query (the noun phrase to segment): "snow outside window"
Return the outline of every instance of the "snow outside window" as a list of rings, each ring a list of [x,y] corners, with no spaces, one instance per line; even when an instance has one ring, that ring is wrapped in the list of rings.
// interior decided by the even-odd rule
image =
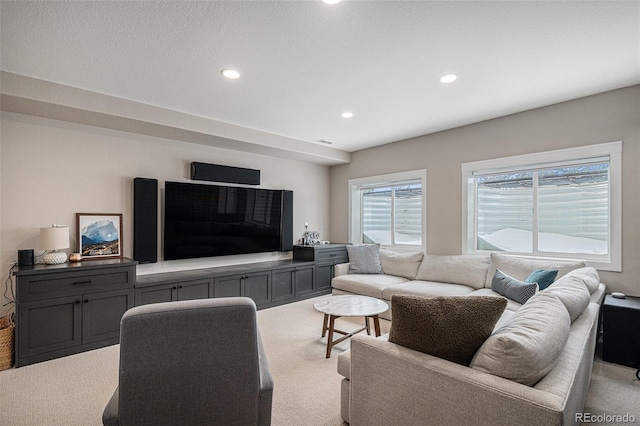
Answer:
[[[619,191],[621,142],[591,146],[589,151],[578,149],[557,151],[463,165],[463,176],[466,188],[466,253],[496,251],[535,256],[585,259],[603,269],[618,270],[620,261],[620,206]],[[554,157],[555,152],[559,161],[534,162],[539,159]],[[491,168],[491,161],[495,161],[496,167]],[[579,158],[580,153],[591,156]]]

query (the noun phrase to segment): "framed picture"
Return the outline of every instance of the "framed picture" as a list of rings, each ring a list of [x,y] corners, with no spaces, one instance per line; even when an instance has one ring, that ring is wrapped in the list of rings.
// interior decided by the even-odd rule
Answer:
[[[113,258],[122,257],[122,214],[76,213],[76,220],[79,252],[81,253],[83,260],[96,259]]]

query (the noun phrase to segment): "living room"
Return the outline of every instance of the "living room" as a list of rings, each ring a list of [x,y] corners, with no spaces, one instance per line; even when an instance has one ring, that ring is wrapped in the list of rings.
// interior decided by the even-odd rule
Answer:
[[[463,254],[465,244],[462,165],[480,161],[554,151],[622,141],[619,268],[601,268],[599,274],[608,291],[640,296],[638,253],[640,249],[640,195],[636,187],[640,179],[640,69],[639,4],[632,2],[593,2],[563,11],[571,16],[581,11],[583,37],[598,41],[590,58],[574,57],[568,62],[579,65],[569,71],[558,71],[566,84],[584,79],[578,68],[593,69],[593,62],[604,68],[593,73],[602,79],[557,95],[531,101],[517,99],[501,110],[491,104],[491,94],[482,87],[496,84],[492,75],[474,75],[474,82],[462,72],[453,86],[441,86],[436,73],[430,95],[443,108],[438,125],[412,128],[413,133],[377,136],[357,122],[364,119],[366,105],[391,103],[397,82],[388,82],[390,89],[380,88],[377,79],[364,83],[367,95],[357,102],[342,100],[316,123],[312,112],[278,117],[274,106],[261,100],[240,109],[235,98],[252,98],[252,86],[237,86],[259,72],[247,70],[238,81],[224,81],[217,69],[209,71],[217,89],[202,97],[198,87],[184,91],[196,98],[210,98],[239,115],[223,120],[193,111],[184,95],[176,105],[149,96],[174,82],[173,74],[154,81],[142,95],[136,87],[144,83],[144,74],[125,69],[98,69],[80,60],[85,52],[67,53],[71,44],[108,46],[108,33],[92,32],[89,23],[109,28],[123,16],[94,14],[90,5],[23,4],[3,1],[0,7],[2,18],[2,83],[0,252],[2,273],[9,271],[20,249],[33,249],[40,255],[39,229],[55,224],[69,225],[72,252],[77,243],[76,213],[122,213],[124,257],[133,257],[133,178],[140,177],[158,179],[161,197],[166,181],[189,182],[189,167],[193,161],[261,170],[261,188],[293,190],[293,228],[295,241],[303,235],[306,223],[325,241],[351,243],[350,180],[426,169],[425,238],[420,249],[434,255]],[[275,252],[183,260],[163,261],[160,243],[159,262],[137,266],[139,276],[151,274],[291,258],[291,252]],[[464,3],[431,2],[421,13],[447,16],[478,8]],[[162,46],[153,44],[153,33],[139,43],[141,49],[128,54],[150,54],[131,61],[135,68],[155,58]],[[535,79],[504,82],[517,97],[543,90]],[[390,106],[369,120],[369,126],[404,122]],[[474,60],[509,69],[511,62],[500,55],[517,50],[512,47]],[[295,100],[295,90],[276,94],[299,109],[327,101],[311,98]],[[306,126],[314,131],[286,134],[281,127],[258,127],[269,119],[275,123],[296,122],[296,129]],[[476,106],[476,115],[459,122],[453,115],[463,104]],[[251,7],[226,4],[224,8],[239,23]],[[486,5],[513,17],[527,14],[503,3]],[[51,29],[63,21],[82,23],[71,35]],[[308,60],[300,70],[301,74],[318,65],[312,54],[296,56],[296,61]],[[547,7],[560,15],[562,5],[542,4],[530,8],[545,17]],[[335,14],[340,11],[322,3],[313,12]],[[242,127],[241,114],[252,114],[261,119]],[[446,93],[464,89],[468,93],[453,103]],[[340,117],[341,108],[354,107],[353,121]],[[397,18],[406,20],[416,4],[407,4]],[[423,88],[412,85],[403,96],[408,100]],[[94,87],[81,75],[102,75]],[[176,23],[165,15],[181,32],[194,17]],[[605,77],[605,69],[620,64],[622,70]],[[176,62],[189,62],[198,52],[175,58]],[[368,5],[362,3],[347,16],[362,13]],[[114,51],[91,52],[93,61]],[[539,68],[556,67],[556,62],[540,65],[540,59],[533,57]],[[341,133],[355,145],[343,148]],[[383,49],[373,58],[373,65],[387,52]],[[355,8],[346,0],[334,6]],[[558,51],[574,46],[567,40]],[[366,55],[361,55],[364,67],[370,66]],[[316,142],[321,139],[335,142],[331,145]],[[65,75],[76,76],[77,80],[64,80]],[[158,227],[158,241],[162,241],[162,228]],[[306,95],[322,96],[322,92],[314,91]],[[469,22],[477,22],[469,11]],[[178,3],[164,8],[181,8]],[[33,50],[39,42],[43,50]],[[314,347],[322,357],[322,347]],[[557,31],[570,39],[566,31]]]

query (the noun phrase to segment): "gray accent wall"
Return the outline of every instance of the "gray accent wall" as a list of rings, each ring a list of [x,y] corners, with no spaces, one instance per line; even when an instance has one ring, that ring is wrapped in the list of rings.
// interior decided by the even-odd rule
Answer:
[[[462,224],[461,163],[476,161],[622,140],[623,205],[622,272],[600,272],[601,278],[608,286],[608,291],[618,291],[640,297],[640,191],[640,84],[621,89],[423,136],[351,153],[351,163],[331,167],[331,184],[330,235],[333,242],[349,242],[348,179],[427,168],[427,252],[433,254],[460,254],[462,246]]]

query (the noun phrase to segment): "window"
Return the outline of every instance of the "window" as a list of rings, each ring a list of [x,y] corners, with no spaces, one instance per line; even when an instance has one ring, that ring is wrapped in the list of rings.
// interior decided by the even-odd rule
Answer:
[[[426,203],[423,189],[426,188],[426,170],[358,179],[354,179],[349,181],[351,199],[350,204],[351,227],[350,232],[352,243],[372,243],[391,248],[402,250],[423,250],[425,240],[425,221]]]
[[[534,256],[576,258],[585,259],[601,270],[620,270],[621,262],[620,208],[620,170],[621,142],[620,142],[463,164],[465,235],[465,252],[499,251]]]

